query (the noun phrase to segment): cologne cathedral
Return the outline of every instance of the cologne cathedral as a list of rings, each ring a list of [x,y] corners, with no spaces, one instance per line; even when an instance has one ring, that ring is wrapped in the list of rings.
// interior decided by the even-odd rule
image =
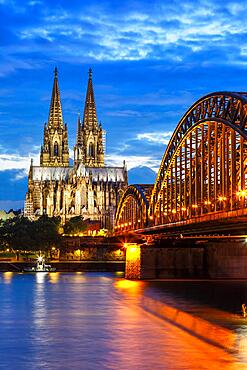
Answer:
[[[69,163],[69,153],[67,125],[64,123],[58,81],[57,67],[54,74],[54,81],[49,114],[48,121],[44,126],[44,136],[40,154],[40,165],[36,166],[31,162],[28,178],[28,190],[26,197],[24,215],[33,219],[44,214],[51,216],[61,216],[63,222],[75,216],[82,216],[84,220],[99,221],[102,228],[113,229],[114,220],[117,204],[127,185],[127,170],[125,164],[121,167],[106,167],[104,158],[105,148],[104,131],[97,118],[92,79],[92,72],[90,68],[83,119],[78,118],[76,142],[74,148],[74,161],[71,167]]]

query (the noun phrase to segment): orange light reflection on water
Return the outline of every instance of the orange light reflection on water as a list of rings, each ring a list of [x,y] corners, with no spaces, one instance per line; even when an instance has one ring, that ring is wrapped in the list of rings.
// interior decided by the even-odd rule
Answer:
[[[132,325],[136,325],[132,322],[142,320],[144,325],[152,325],[152,329],[155,334],[155,339],[153,336],[143,337],[142,342],[146,349],[158,346],[159,350],[157,359],[159,363],[166,363],[166,369],[200,370],[198,369],[211,370],[221,369],[228,370],[242,370],[247,369],[247,359],[245,351],[240,348],[245,347],[243,338],[241,343],[235,332],[212,323],[193,315],[166,304],[158,300],[144,295],[143,287],[146,283],[139,281],[123,280],[119,280],[115,283],[115,287],[125,295],[126,301],[125,309],[120,311],[121,319],[129,324],[129,331],[133,330]],[[128,348],[137,346],[134,336],[130,335],[128,339]],[[163,331],[171,333],[167,344],[167,338],[162,342]],[[167,364],[167,359],[172,354],[173,364]],[[239,356],[236,354],[231,354],[232,350],[240,351]],[[167,356],[167,350],[170,346],[169,354]],[[123,346],[123,343],[119,343],[118,346]],[[131,357],[129,360],[131,365]],[[148,317],[148,324],[146,323]]]
[[[15,273],[11,272],[7,271],[9,272],[4,272],[3,275],[3,279],[5,284],[7,284],[11,283],[12,277],[13,279],[13,274]]]
[[[54,284],[58,283],[60,275],[60,273],[58,272],[50,272],[49,275],[49,282],[53,284]]]

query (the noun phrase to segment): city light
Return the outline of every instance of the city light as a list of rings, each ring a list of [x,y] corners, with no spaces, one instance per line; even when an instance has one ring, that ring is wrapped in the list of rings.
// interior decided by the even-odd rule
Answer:
[[[225,201],[227,198],[224,196],[219,196],[218,199],[220,202]]]
[[[247,370],[247,96],[245,70],[247,63],[247,36],[244,15],[247,9],[247,1],[143,1],[84,1],[0,0],[2,40],[0,121],[2,125],[0,146],[1,180],[0,235],[0,324],[1,331],[0,362],[2,369],[54,368],[61,369],[94,369]],[[55,67],[54,78],[48,75]]]
[[[239,191],[236,193],[237,196],[242,197],[246,197],[247,195],[247,191],[244,189]]]

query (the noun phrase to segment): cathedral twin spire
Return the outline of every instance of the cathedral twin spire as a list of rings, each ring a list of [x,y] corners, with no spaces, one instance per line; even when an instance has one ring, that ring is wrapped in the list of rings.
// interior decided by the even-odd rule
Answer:
[[[62,110],[59,87],[58,82],[58,71],[55,67],[54,76],[54,80],[49,114],[48,121],[48,125],[46,122],[44,129],[44,142],[41,148],[40,161],[40,165],[43,166],[54,167],[58,166],[67,167],[69,166],[69,155],[68,140],[67,125],[63,121]]]
[[[48,122],[48,126],[52,127],[63,127],[63,121],[60,94],[58,82],[58,73],[57,66],[54,71],[54,80],[52,94],[50,106],[49,117]]]
[[[90,167],[104,167],[103,129],[98,123],[94,95],[92,79],[92,70],[90,67],[89,72],[88,85],[84,110],[83,121],[80,120],[80,115],[78,118],[78,122],[76,144],[74,150],[74,165],[77,166],[81,163]],[[48,122],[44,128],[44,142],[41,148],[40,163],[41,166],[56,167],[56,166],[69,167],[69,156],[68,139],[67,126],[63,121],[61,101],[58,80],[58,71],[55,67],[54,75],[54,79]]]
[[[83,125],[89,129],[97,129],[98,125],[97,117],[96,112],[96,108],[95,104],[93,87],[92,80],[92,70],[90,67],[89,71],[89,75],[87,91],[86,96],[84,111],[83,121]]]
[[[83,119],[81,123],[80,116],[78,118],[77,139],[76,144],[74,148],[74,163],[75,167],[81,164],[90,167],[104,167],[104,143],[103,145],[104,133],[102,127],[98,124],[94,94],[92,79],[92,68],[89,69],[89,74]]]

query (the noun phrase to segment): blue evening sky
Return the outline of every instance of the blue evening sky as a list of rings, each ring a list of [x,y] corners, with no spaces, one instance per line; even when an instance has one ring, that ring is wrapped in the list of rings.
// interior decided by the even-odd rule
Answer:
[[[180,118],[195,100],[209,92],[222,90],[247,91],[247,1],[179,0],[137,0],[123,1],[90,0],[86,1],[0,0],[0,128],[0,208],[19,207],[24,201],[27,182],[26,176],[32,156],[38,165],[40,147],[43,137],[43,127],[48,115],[54,67],[58,66],[64,120],[68,123],[69,145],[72,151],[75,142],[77,115],[83,111],[89,67],[93,67],[93,77],[98,117],[107,133],[107,163],[120,165],[125,158],[129,169],[141,165],[157,170],[167,143]]]

